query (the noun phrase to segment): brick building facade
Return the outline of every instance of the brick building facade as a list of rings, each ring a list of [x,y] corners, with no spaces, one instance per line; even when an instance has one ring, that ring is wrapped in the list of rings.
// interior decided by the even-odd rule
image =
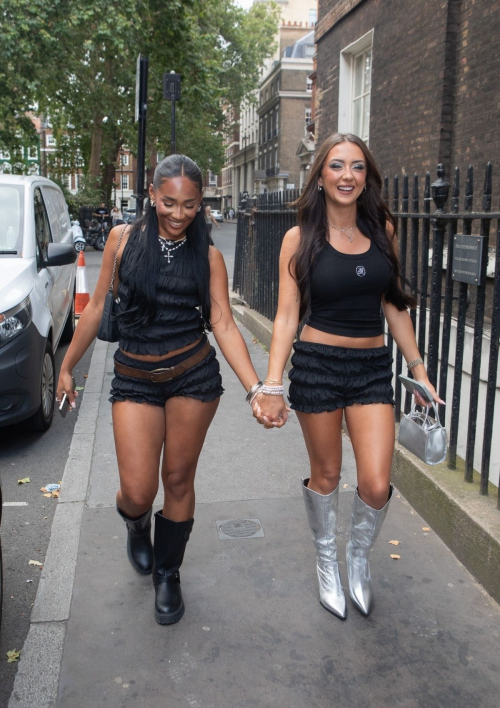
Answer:
[[[317,63],[316,137],[318,145],[330,134],[338,130],[360,134],[363,129],[382,174],[420,173],[430,170],[433,177],[436,163],[443,162],[448,176],[455,165],[465,169],[470,162],[477,167],[482,180],[483,168],[488,159],[500,165],[500,139],[497,129],[500,119],[500,105],[498,90],[500,59],[495,47],[500,30],[499,0],[417,0],[412,3],[386,0],[319,0],[317,29]],[[498,194],[498,173],[495,178],[494,193]]]
[[[259,191],[278,192],[288,187],[298,189],[300,181],[300,162],[297,156],[297,147],[306,133],[306,127],[311,119],[311,106],[312,84],[309,77],[313,69],[314,33],[306,28],[301,30],[303,36],[292,45],[284,48],[282,58],[276,62],[269,74],[262,81],[259,92],[260,100],[258,109],[259,121],[259,139],[256,178],[259,182]]]

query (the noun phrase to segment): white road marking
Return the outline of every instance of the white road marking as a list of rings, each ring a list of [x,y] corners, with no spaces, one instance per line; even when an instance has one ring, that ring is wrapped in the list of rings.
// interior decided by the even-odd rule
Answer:
[[[3,502],[2,506],[13,506],[11,507],[20,506],[28,506],[28,503],[26,502]]]

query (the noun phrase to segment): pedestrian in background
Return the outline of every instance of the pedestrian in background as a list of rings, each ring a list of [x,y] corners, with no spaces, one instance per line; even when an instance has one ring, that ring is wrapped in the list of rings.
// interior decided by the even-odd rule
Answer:
[[[208,204],[205,208],[205,221],[207,230],[210,238],[211,238],[212,226],[214,223],[217,227],[219,231],[221,229],[212,213],[211,208]]]
[[[258,386],[258,379],[242,336],[232,317],[229,301],[227,273],[221,253],[210,244],[203,208],[203,179],[199,167],[187,156],[172,154],[156,166],[145,215],[132,224],[112,229],[106,245],[97,287],[81,318],[62,365],[57,390],[59,400],[66,392],[73,407],[75,399],[70,374],[97,335],[105,301],[117,260],[114,294],[120,298],[120,313],[118,317],[119,346],[114,356],[114,376],[111,391],[113,426],[120,481],[117,497],[117,510],[128,529],[127,552],[133,567],[140,573],[153,575],[155,590],[155,620],[162,625],[179,621],[184,612],[179,572],[194,521],[195,500],[194,481],[198,461],[208,428],[216,412],[223,389],[215,349],[209,345],[205,332],[212,330],[222,353],[251,397]],[[164,495],[163,508],[155,514],[154,547],[151,542],[152,505],[158,491],[160,464]]]
[[[336,540],[342,456],[342,418],[344,414],[356,461],[358,484],[354,499],[347,548],[347,567],[350,597],[361,614],[369,615],[373,596],[368,556],[384,522],[392,494],[390,479],[395,433],[392,380],[392,354],[384,342],[381,305],[391,333],[415,378],[426,386],[435,401],[442,403],[426,373],[407,308],[416,306],[413,297],[403,291],[397,252],[396,222],[381,197],[382,179],[371,154],[362,139],[348,133],[330,136],[317,151],[305,190],[298,200],[298,225],[285,234],[281,250],[278,311],[274,323],[266,388],[260,393],[254,415],[267,427],[281,427],[287,420],[287,407],[283,398],[282,375],[300,322],[309,313],[294,349],[290,379],[289,400],[299,419],[310,461],[310,476],[301,481],[308,521],[316,546],[320,601],[325,608],[342,619],[347,616],[346,604],[338,569]],[[419,404],[426,403],[417,395]]]
[[[123,216],[121,211],[120,211],[116,205],[115,205],[111,211],[110,213],[112,220],[112,226],[116,226],[118,220],[122,221],[123,220]]]

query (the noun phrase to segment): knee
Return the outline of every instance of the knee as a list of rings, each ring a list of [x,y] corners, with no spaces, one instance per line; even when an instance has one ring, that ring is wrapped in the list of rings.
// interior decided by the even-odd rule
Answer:
[[[374,480],[367,484],[367,483],[358,486],[358,493],[361,499],[369,506],[374,509],[378,510],[383,508],[389,499],[390,486],[387,482]]]
[[[314,490],[324,495],[329,494],[336,489],[340,481],[340,474],[341,470],[339,465],[331,464],[326,465],[316,466],[311,470],[311,480]]]
[[[126,513],[137,516],[145,512],[152,506],[157,490],[144,490],[122,486],[117,497],[117,504],[119,508]],[[132,509],[134,513],[132,514]]]
[[[193,489],[193,480],[191,470],[177,469],[179,470],[174,470],[167,473],[164,480],[165,492],[170,496],[177,500],[181,500],[187,496]]]

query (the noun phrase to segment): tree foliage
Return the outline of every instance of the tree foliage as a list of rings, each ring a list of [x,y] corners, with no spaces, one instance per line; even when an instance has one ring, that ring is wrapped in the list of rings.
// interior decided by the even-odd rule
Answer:
[[[219,171],[223,163],[224,104],[236,105],[257,86],[262,62],[272,51],[279,12],[273,3],[256,3],[248,12],[236,6],[232,0],[122,0],[118,4],[111,0],[51,0],[3,0],[0,12],[0,89],[3,99],[0,103],[0,146],[12,151],[22,143],[33,142],[34,130],[25,113],[30,109],[49,118],[57,140],[57,149],[51,165],[51,173],[63,175],[80,166],[93,178],[100,175],[109,184],[120,147],[125,144],[134,149],[138,137],[134,119],[136,58],[139,53],[149,58],[148,114],[148,155],[170,151],[170,102],[162,100],[162,74],[172,70],[182,75],[182,99],[177,105],[177,150],[189,154],[205,169]]]

